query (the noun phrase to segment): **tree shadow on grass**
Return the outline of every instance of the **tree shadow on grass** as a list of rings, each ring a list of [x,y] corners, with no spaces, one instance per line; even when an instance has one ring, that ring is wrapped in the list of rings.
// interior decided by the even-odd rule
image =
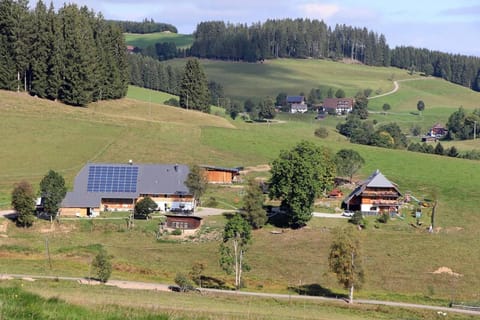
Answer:
[[[269,211],[268,213],[267,211],[268,219],[267,223],[272,225],[278,228],[288,228],[290,227],[287,215],[284,213],[277,211]]]
[[[292,286],[288,287],[288,290],[294,291],[300,295],[317,296],[333,298],[339,298],[344,299],[348,298],[348,296],[344,294],[334,292],[327,288],[320,286],[322,285],[316,284],[304,284],[306,285],[296,286]]]

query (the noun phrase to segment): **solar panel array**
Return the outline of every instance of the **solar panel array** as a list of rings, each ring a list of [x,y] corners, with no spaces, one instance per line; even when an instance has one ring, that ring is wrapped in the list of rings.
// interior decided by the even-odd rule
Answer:
[[[136,192],[137,187],[138,167],[136,166],[104,166],[98,165],[89,167],[87,187],[87,192]]]

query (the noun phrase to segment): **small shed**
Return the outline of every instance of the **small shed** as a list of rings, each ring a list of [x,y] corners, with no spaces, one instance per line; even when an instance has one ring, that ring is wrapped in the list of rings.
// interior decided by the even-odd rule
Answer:
[[[193,230],[197,229],[201,226],[202,220],[203,218],[198,216],[190,215],[177,215],[167,214],[166,217],[167,218],[166,223],[166,227],[168,228],[186,230]]]
[[[241,168],[228,168],[204,165],[200,166],[205,170],[205,175],[208,183],[219,184],[230,184],[234,182],[238,175],[239,177]]]

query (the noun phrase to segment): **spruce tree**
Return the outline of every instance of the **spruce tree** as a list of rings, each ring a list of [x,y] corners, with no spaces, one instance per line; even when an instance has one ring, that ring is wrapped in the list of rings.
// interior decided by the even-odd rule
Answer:
[[[65,103],[78,106],[85,106],[93,100],[93,87],[96,82],[94,78],[94,72],[96,65],[94,57],[96,53],[95,43],[93,39],[92,27],[89,23],[89,13],[88,9],[84,7],[79,10],[75,4],[64,5],[64,6],[59,12],[62,32],[64,36],[63,43],[64,64],[63,71],[61,75],[63,80],[59,92],[59,98]]]
[[[180,100],[179,102],[181,107],[189,109],[197,110],[208,113],[210,112],[209,97],[208,85],[207,78],[197,59],[189,59],[186,64],[180,87]]]
[[[47,98],[52,100],[57,99],[60,86],[62,82],[61,75],[61,71],[63,67],[62,49],[63,37],[60,31],[60,26],[58,17],[56,14],[52,3],[51,2],[47,15],[48,26],[47,37],[48,50],[47,69],[47,73],[46,77],[47,85],[45,92]]]
[[[31,83],[30,94],[43,98],[47,97],[47,90],[48,84],[47,80],[48,72],[49,47],[48,41],[52,38],[49,34],[51,30],[48,23],[47,10],[46,6],[42,1],[38,1],[33,16],[33,27],[31,51],[30,55],[31,59]]]

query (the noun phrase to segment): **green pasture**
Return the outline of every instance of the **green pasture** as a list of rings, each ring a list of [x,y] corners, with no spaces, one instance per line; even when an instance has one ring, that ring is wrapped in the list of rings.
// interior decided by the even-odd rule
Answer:
[[[219,116],[162,105],[170,96],[162,93],[131,87],[127,99],[94,103],[85,108],[75,108],[13,92],[0,91],[0,140],[0,207],[7,208],[13,184],[25,179],[36,185],[49,168],[60,171],[70,188],[78,171],[86,162],[126,162],[206,164],[221,166],[256,166],[271,163],[282,150],[290,148],[302,140],[310,140],[335,152],[342,148],[356,149],[367,162],[354,179],[361,180],[377,169],[398,185],[403,194],[410,193],[419,199],[438,199],[436,228],[433,234],[426,232],[430,210],[425,208],[421,228],[412,227],[414,205],[404,210],[404,220],[398,218],[384,225],[369,217],[369,227],[360,233],[368,279],[357,297],[417,302],[445,305],[452,300],[478,303],[480,252],[480,210],[477,206],[479,173],[477,161],[473,161],[351,144],[334,130],[341,117],[328,117],[324,120],[314,120],[314,114],[297,115],[281,114],[271,123],[245,123],[241,119],[229,120],[216,108],[211,112]],[[172,283],[177,271],[187,272],[195,261],[206,261],[206,275],[232,282],[218,266],[219,235],[226,220],[220,216],[207,218],[199,236],[180,239],[154,239],[159,220],[138,221],[133,231],[126,230],[125,220],[66,220],[52,227],[46,221],[38,221],[32,229],[18,229],[10,221],[0,243],[0,272],[82,276],[88,275],[90,260],[100,244],[113,255],[114,268],[113,278]],[[246,290],[288,293],[288,287],[303,285],[320,286],[340,295],[346,293],[327,271],[327,259],[332,227],[347,225],[346,220],[316,219],[305,228],[276,234],[277,228],[271,225],[254,232],[254,240],[247,257],[252,268],[245,276]],[[344,77],[343,88],[352,93],[366,87],[385,92],[393,85],[391,79],[411,79],[410,75],[402,70],[351,65],[305,60],[304,76],[289,75],[295,68],[295,62],[279,60],[262,64],[218,63],[217,74],[232,72],[232,80],[224,91],[237,92],[237,97],[263,96],[269,92],[274,96],[283,89],[283,85],[299,86],[293,94],[305,86],[311,89],[313,82],[299,84],[317,64],[322,65],[317,71],[320,85],[336,82],[322,74],[337,68],[346,72],[371,75]],[[437,80],[401,81],[399,93],[370,101],[371,109],[380,111],[384,102],[392,104],[391,112],[371,114],[379,123],[396,122],[407,128],[415,122],[425,128],[437,121],[444,123],[450,114],[461,105],[472,110],[480,94]],[[241,194],[238,188],[211,188],[202,201],[215,197],[221,208],[239,205]],[[251,78],[256,66],[273,75],[270,80]],[[324,139],[314,137],[314,129],[325,126],[330,135]],[[52,269],[48,266],[45,253],[45,237],[49,239]],[[416,114],[416,99],[425,100],[426,108],[422,115]],[[448,267],[461,277],[433,273],[443,267]],[[478,149],[478,141],[458,143],[468,149]],[[217,62],[204,62],[207,73],[214,69]],[[285,72],[288,80],[277,80]],[[235,83],[233,76],[238,70],[239,76]],[[279,81],[277,90],[271,81]],[[266,178],[269,172],[257,173]],[[402,318],[423,318],[406,315]],[[363,76],[377,79],[361,80]],[[245,91],[249,82],[251,92]]]
[[[56,282],[44,281],[32,283],[16,281],[12,283],[0,283],[0,296],[5,303],[0,314],[7,319],[31,319],[32,314],[38,319],[56,318],[67,315],[69,319],[163,319],[261,319],[336,319],[343,320],[380,319],[438,319],[435,311],[414,310],[386,307],[360,305],[350,306],[340,302],[336,303],[317,301],[235,296],[237,295],[193,294],[184,294],[138,290],[119,290],[113,287],[103,286],[89,286],[60,281]],[[452,319],[472,319],[472,317],[457,315],[452,313],[447,316]]]
[[[176,47],[185,49],[190,47],[193,43],[193,35],[181,34],[172,33],[168,32],[157,32],[159,33],[140,34],[124,33],[125,40],[128,45],[132,45],[141,48],[145,48],[151,45],[153,46],[157,43],[167,42],[171,42],[175,43]]]
[[[408,74],[407,71],[394,68],[370,67],[361,65],[340,63],[327,60],[311,60],[277,59],[258,63],[233,62],[210,60],[201,60],[202,65],[209,79],[222,84],[227,97],[243,101],[250,97],[254,99],[269,96],[274,98],[281,92],[285,92],[289,95],[308,94],[312,88],[317,88],[321,86],[331,87],[335,90],[342,88],[348,96],[354,96],[359,90],[372,89],[374,93],[384,93],[394,89],[393,80],[408,79],[416,77]],[[164,62],[182,67],[186,60],[182,59],[177,59]]]

